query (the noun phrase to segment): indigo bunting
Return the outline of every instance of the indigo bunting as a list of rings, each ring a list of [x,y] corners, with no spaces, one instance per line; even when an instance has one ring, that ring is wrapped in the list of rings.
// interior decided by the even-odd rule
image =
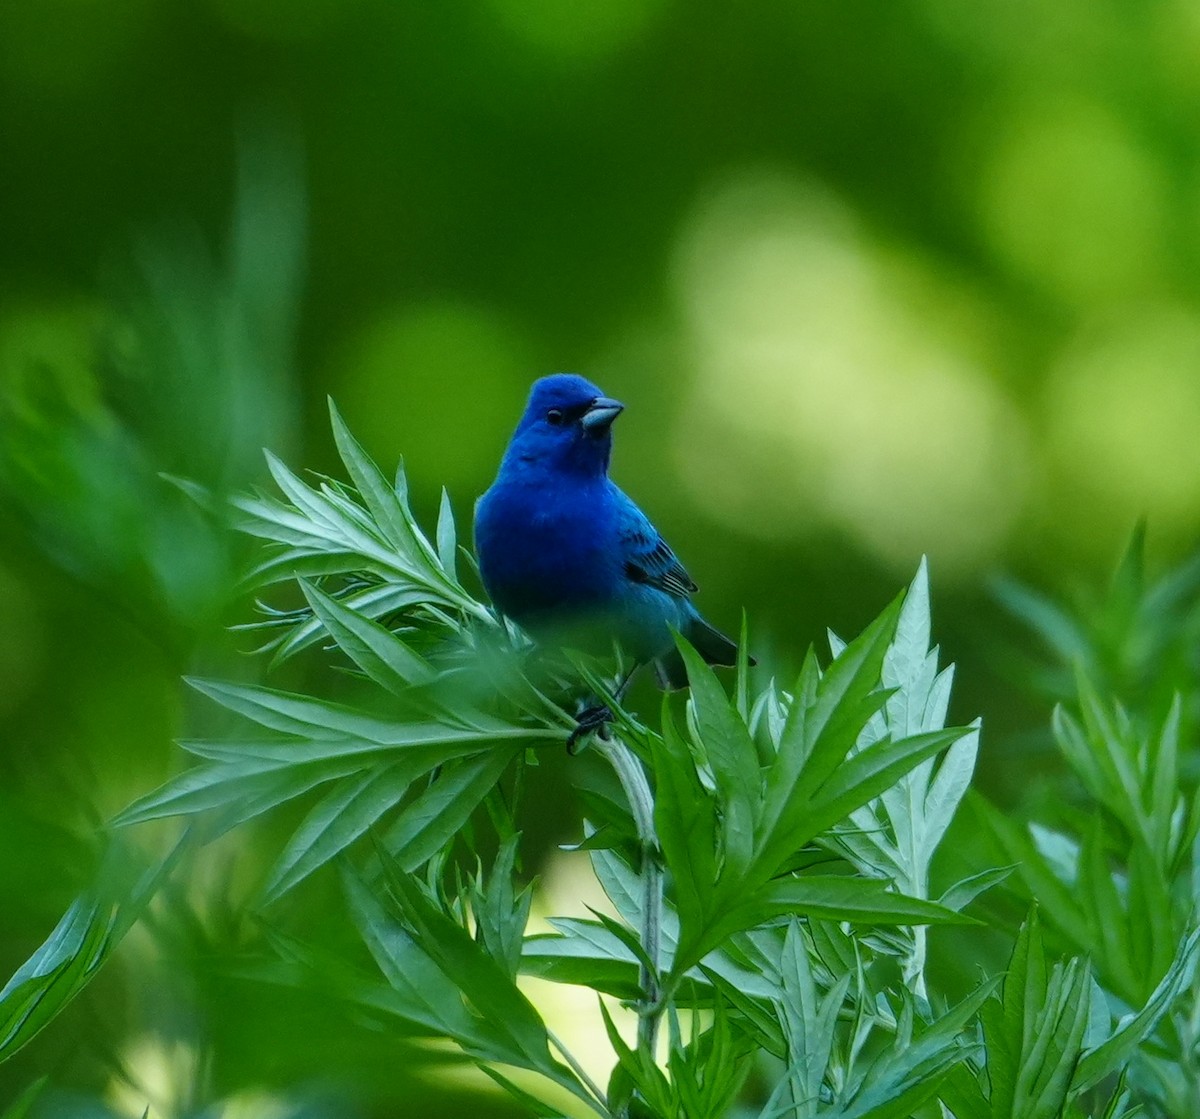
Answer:
[[[733,642],[702,619],[689,599],[698,587],[643,512],[607,476],[612,446],[612,424],[624,407],[578,375],[558,374],[540,379],[532,387],[527,406],[504,455],[496,479],[475,506],[475,542],[482,580],[496,607],[541,642],[587,648],[617,640],[637,665],[653,661],[663,687],[684,687],[687,675],[670,631],[679,630],[710,664],[733,665],[737,650]]]

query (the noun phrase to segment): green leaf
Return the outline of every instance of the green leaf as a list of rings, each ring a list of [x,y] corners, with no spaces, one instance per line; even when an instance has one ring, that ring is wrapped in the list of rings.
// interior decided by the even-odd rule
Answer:
[[[1024,879],[1030,892],[1058,928],[1083,950],[1090,944],[1089,930],[1073,895],[1054,873],[1039,850],[1022,828],[987,802],[982,796],[972,793],[970,802],[977,816],[999,843],[1007,859],[1017,866],[1019,875]]]
[[[1134,1004],[1147,997],[1155,981],[1167,971],[1174,952],[1173,938],[1179,935],[1174,917],[1170,883],[1164,879],[1165,871],[1159,866],[1140,835],[1135,835],[1128,851],[1128,902],[1131,961],[1134,975],[1140,978],[1129,999]],[[1172,930],[1175,935],[1162,935],[1167,930]]]
[[[1121,975],[1120,991],[1128,993],[1140,985],[1132,972],[1133,961],[1129,933],[1129,920],[1109,864],[1105,843],[1105,833],[1100,817],[1096,814],[1080,848],[1078,894],[1090,931],[1090,945],[1097,956],[1112,970]],[[1141,916],[1135,916],[1134,921],[1141,921]]]
[[[985,1038],[992,1113],[997,1116],[1013,1115],[1013,1101],[1022,1062],[1022,1057],[1034,1017],[1041,1008],[1045,995],[1045,966],[1036,910],[1032,910],[1021,927],[1009,963],[1008,971],[999,1000],[990,1000],[981,1007],[980,1014]]]
[[[760,782],[756,749],[747,728],[710,667],[687,641],[677,636],[676,643],[686,665],[690,689],[690,699],[701,746],[709,763],[718,792],[722,814],[721,832],[728,874],[741,874],[751,859],[760,795]]]
[[[955,911],[961,911],[979,895],[1006,880],[1016,868],[1012,866],[991,868],[963,879],[948,888],[938,900],[938,904]]]
[[[331,421],[335,442],[346,469],[372,517],[387,541],[400,553],[411,558],[418,558],[422,552],[427,562],[436,563],[436,556],[412,519],[403,490],[389,486],[378,468],[351,434],[331,398],[329,402]]]
[[[761,825],[762,835],[774,835],[787,829],[780,823],[785,811],[799,816],[800,808],[845,759],[869,717],[886,701],[886,693],[879,690],[880,672],[903,599],[898,597],[862,634],[842,650],[822,677],[811,654],[806,658],[778,747],[778,759],[770,771]]]
[[[447,490],[443,486],[436,530],[437,550],[440,564],[447,576],[452,580],[456,578],[456,560],[457,540],[453,514]]]
[[[433,1034],[451,1037],[470,1050],[496,1055],[485,1025],[464,1004],[458,987],[413,938],[387,911],[366,885],[352,874],[344,874],[343,882],[350,908],[365,942],[381,971],[401,999],[393,1010]]]
[[[418,728],[377,718],[341,705],[297,694],[278,691],[262,687],[241,685],[217,681],[187,678],[190,685],[219,704],[266,728],[303,737],[329,737],[331,732],[381,745],[405,744],[414,735],[419,738],[432,732],[436,738],[442,728]]]
[[[849,758],[821,790],[819,798],[810,802],[808,818],[793,833],[797,845],[804,844],[847,816],[856,808],[878,795],[915,767],[953,744],[969,732],[969,728],[949,728],[913,735],[891,743],[877,743]]]
[[[846,975],[822,997],[818,996],[806,947],[798,923],[794,920],[788,925],[781,960],[782,987],[777,1001],[779,1018],[787,1046],[787,1079],[790,1098],[799,1115],[816,1115],[817,1103],[833,1049],[838,1016],[847,993],[851,977]]]
[[[1082,961],[1074,959],[1065,965],[1057,964],[1052,973],[1044,1006],[1031,1015],[1031,1007],[1027,1003],[1025,1024],[1027,1033],[1013,1104],[1015,1113],[1035,1119],[1057,1119],[1066,1101],[1071,1079],[1078,1061],[1090,1015],[1091,983]]]
[[[476,940],[481,941],[493,959],[502,965],[511,980],[515,980],[520,964],[524,931],[528,920],[532,897],[530,889],[516,892],[514,882],[520,833],[514,833],[501,842],[486,885],[477,877],[473,885],[471,906],[476,926]]]
[[[706,912],[704,920],[691,927],[684,922],[671,974],[681,976],[735,933],[753,928],[784,916],[801,915],[811,918],[866,925],[978,924],[973,919],[951,911],[933,902],[892,892],[889,883],[883,880],[844,876],[821,876],[813,875],[772,882],[756,891],[727,900],[718,911]]]
[[[999,578],[992,585],[996,596],[1007,609],[1037,633],[1065,664],[1086,663],[1091,659],[1091,644],[1085,631],[1074,618],[1050,599],[1011,579]]]
[[[477,1066],[497,1084],[522,1105],[525,1110],[536,1119],[565,1119],[561,1110],[553,1107],[519,1086],[486,1063],[480,1062]]]
[[[46,941],[15,973],[0,992],[0,1062],[9,1059],[49,1023],[81,992],[143,911],[179,858],[185,846],[181,840],[164,860],[131,881],[125,850],[113,843],[102,861],[95,886],[74,901]]]
[[[927,862],[931,861],[936,850],[954,817],[973,775],[979,744],[980,720],[974,720],[962,737],[951,745],[939,765],[924,802],[922,852]]]
[[[495,728],[446,726],[430,722],[390,723],[392,742],[381,743],[354,737],[341,738],[325,736],[289,741],[262,741],[246,740],[230,744],[208,741],[190,741],[183,744],[188,751],[208,760],[228,765],[259,765],[263,770],[288,766],[301,767],[319,763],[349,763],[355,759],[361,768],[379,759],[412,755],[424,759],[428,768],[449,760],[516,744],[532,746],[541,741],[563,742],[562,733],[497,724]]]
[[[662,735],[650,738],[656,788],[654,814],[656,830],[666,865],[674,877],[677,904],[682,924],[698,924],[710,907],[716,875],[716,846],[717,824],[714,804],[698,778],[692,758],[675,725],[664,700],[662,720]]]
[[[442,601],[425,586],[405,583],[385,582],[345,595],[338,600],[344,607],[363,617],[377,619],[418,606],[424,606]],[[314,617],[298,624],[278,645],[271,662],[271,668],[277,667],[290,657],[320,640],[328,630],[321,619]],[[349,569],[356,573],[362,570],[362,564],[355,564]]]
[[[793,913],[816,919],[867,925],[916,925],[979,924],[975,920],[928,900],[911,897],[895,892],[887,881],[846,876],[823,876],[813,875],[774,882],[761,892],[761,901],[754,903],[774,915]]]
[[[300,585],[314,614],[342,649],[373,681],[394,694],[403,695],[411,686],[427,683],[434,677],[434,670],[426,660],[414,651],[397,635],[378,623],[329,596],[313,585],[301,580]]]
[[[113,822],[125,826],[157,819],[243,805],[242,821],[302,794],[320,784],[371,768],[382,761],[403,761],[417,775],[458,759],[485,754],[493,755],[497,764],[505,764],[532,738],[539,739],[545,732],[511,728],[495,732],[466,731],[429,724],[392,724],[398,729],[406,725],[412,737],[407,744],[397,742],[389,746],[357,739],[339,739],[286,742],[184,742],[186,749],[219,764],[195,767],[130,805]],[[454,814],[452,800],[448,795],[446,824],[465,819]],[[428,811],[433,802],[426,800],[421,810],[414,805],[410,811]],[[431,836],[444,830],[434,825]],[[556,741],[562,740],[559,734],[548,735]],[[415,816],[401,816],[411,824]]]
[[[1193,929],[1180,945],[1170,968],[1141,1010],[1122,1019],[1118,1027],[1106,1041],[1083,1054],[1071,1084],[1071,1091],[1076,1094],[1091,1088],[1111,1073],[1124,1067],[1143,1040],[1149,1036],[1180,995],[1192,982],[1200,952],[1200,929]]]
[[[939,1095],[956,1119],[996,1119],[1007,1114],[998,1108],[994,1110],[982,1089],[979,1076],[965,1064],[957,1064],[939,1087]],[[988,1058],[990,1065],[991,1057],[990,1051]]]
[[[327,552],[313,553],[309,548],[295,546],[284,548],[257,563],[242,579],[239,585],[240,591],[254,591],[280,582],[303,579],[311,579],[351,573],[372,575],[381,578],[388,574],[388,568],[372,563],[349,549],[339,552]],[[233,628],[254,628],[253,624]]]
[[[927,562],[923,556],[913,582],[905,593],[892,638],[881,665],[881,684],[892,692],[886,704],[887,726],[894,737],[906,737],[932,728],[926,722],[926,708],[936,672],[936,657],[930,657],[931,621],[930,597]]]
[[[1151,779],[1149,817],[1155,831],[1154,848],[1159,865],[1166,865],[1172,857],[1172,821],[1176,806],[1180,802],[1178,764],[1180,724],[1182,713],[1182,697],[1176,692],[1169,711],[1152,743]]]
[[[45,1088],[49,1080],[48,1076],[43,1076],[27,1086],[13,1102],[5,1110],[0,1119],[28,1119],[35,1104]]]
[[[740,1025],[759,1046],[780,1060],[786,1060],[786,1043],[782,1028],[770,1001],[751,996],[738,985],[716,971],[701,964],[701,971],[740,1017]]]
[[[434,906],[411,877],[403,872],[386,853],[381,851],[387,884],[422,948],[505,1042],[508,1049],[507,1061],[542,1072],[557,1078],[563,1071],[549,1053],[546,1029],[539,1015],[503,968],[459,925]]]
[[[413,872],[447,845],[466,823],[470,816],[496,784],[502,774],[524,748],[520,744],[492,746],[487,752],[474,757],[450,763],[423,793],[404,808],[384,837],[383,844],[403,871]]]
[[[280,761],[251,758],[214,765],[196,766],[126,807],[113,821],[114,827],[130,826],[154,820],[218,810],[232,810],[235,806],[243,808],[235,820],[240,823],[308,791],[320,784],[346,775],[362,767],[362,761],[350,756],[337,763],[294,767]]]
[[[264,903],[276,900],[360,837],[386,812],[397,804],[411,784],[425,770],[402,761],[373,767],[346,778],[332,789],[315,805],[291,839],[270,874],[264,892]]]
[[[585,986],[621,999],[635,999],[640,992],[637,957],[620,939],[598,922],[557,918],[551,921],[560,935],[538,934],[525,938],[522,950],[521,973],[555,982]]]

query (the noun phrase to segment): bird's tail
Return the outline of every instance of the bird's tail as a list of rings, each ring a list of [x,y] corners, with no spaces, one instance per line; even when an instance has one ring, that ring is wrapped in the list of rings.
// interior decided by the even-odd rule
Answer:
[[[698,616],[694,616],[683,631],[683,635],[701,655],[709,665],[730,666],[737,664],[737,645],[725,635]],[[678,689],[687,686],[688,681],[684,662],[678,650],[674,649],[656,661],[656,671],[660,685],[665,689]]]

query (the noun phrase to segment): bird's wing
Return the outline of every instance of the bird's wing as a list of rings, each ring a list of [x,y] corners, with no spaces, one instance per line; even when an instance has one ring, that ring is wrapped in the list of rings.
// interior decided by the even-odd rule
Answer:
[[[674,597],[687,599],[698,588],[672,550],[643,513],[624,494],[620,494],[621,502],[619,533],[624,563],[625,574],[631,581],[648,584]]]

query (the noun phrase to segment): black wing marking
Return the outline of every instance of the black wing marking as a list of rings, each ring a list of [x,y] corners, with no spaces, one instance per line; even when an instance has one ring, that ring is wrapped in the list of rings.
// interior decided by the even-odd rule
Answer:
[[[644,526],[636,526],[622,537],[627,555],[624,567],[627,577],[635,582],[648,584],[676,598],[687,598],[698,589],[696,585],[669,546],[648,523]]]

